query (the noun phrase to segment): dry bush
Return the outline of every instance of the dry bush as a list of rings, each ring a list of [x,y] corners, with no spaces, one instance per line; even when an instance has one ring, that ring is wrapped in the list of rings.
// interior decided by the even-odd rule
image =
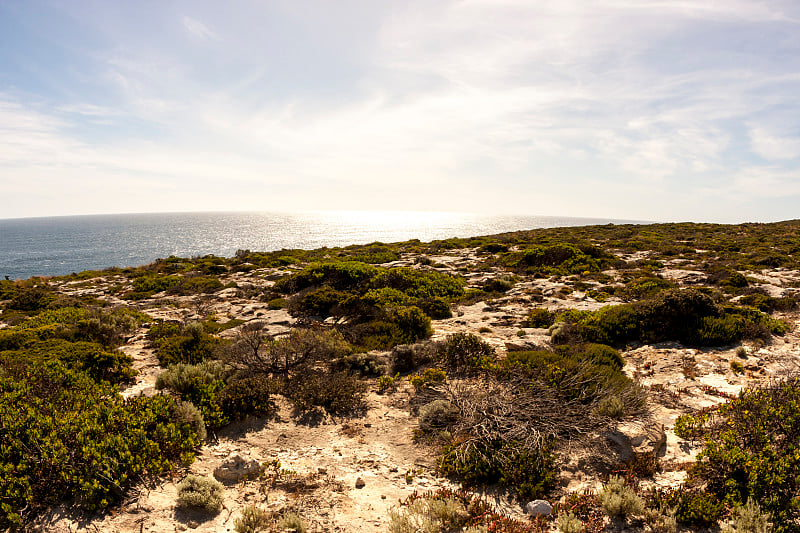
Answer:
[[[302,366],[312,364],[319,361],[326,361],[349,354],[352,349],[337,331],[318,329],[294,329],[287,335],[274,340],[265,333],[264,326],[257,323],[253,323],[240,332],[234,345],[219,355],[223,360],[237,369],[255,373],[271,375],[282,374],[286,377],[291,372]]]

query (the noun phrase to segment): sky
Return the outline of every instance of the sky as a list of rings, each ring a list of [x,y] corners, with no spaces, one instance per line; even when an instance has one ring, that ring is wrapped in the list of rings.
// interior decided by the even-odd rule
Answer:
[[[77,214],[192,211],[425,210],[504,214],[599,217],[659,221],[764,222],[800,218],[800,3],[796,0],[403,0],[230,0],[88,1],[0,0],[0,218]]]

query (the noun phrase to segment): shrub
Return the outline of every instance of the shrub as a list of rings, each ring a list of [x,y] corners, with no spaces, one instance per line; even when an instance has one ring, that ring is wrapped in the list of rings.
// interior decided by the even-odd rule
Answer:
[[[397,373],[393,376],[387,375],[379,376],[378,381],[378,393],[381,394],[392,391],[396,390],[398,383],[400,379],[399,373]]]
[[[611,476],[608,482],[603,488],[599,495],[599,500],[605,512],[612,518],[629,516],[634,515],[640,515],[644,513],[644,502],[635,492],[631,487],[627,485],[622,477],[618,476]]]
[[[300,297],[292,299],[289,305],[289,310],[292,315],[299,316],[317,316],[325,318],[334,315],[342,315],[346,314],[341,308],[346,301],[354,296],[352,293],[337,290],[327,286],[325,286],[307,293]]]
[[[724,506],[713,493],[693,488],[681,487],[680,488],[661,491],[652,491],[648,497],[648,501],[651,507],[673,509],[676,521],[696,528],[709,527],[715,524],[721,516]]]
[[[556,527],[560,533],[583,533],[584,529],[584,525],[582,521],[576,517],[574,513],[571,512],[567,513],[563,513],[558,515],[556,519]]]
[[[733,506],[743,505],[751,498],[773,517],[777,531],[790,531],[794,522],[800,515],[800,506],[796,499],[800,481],[800,463],[797,459],[797,451],[800,446],[800,378],[791,378],[784,381],[742,391],[739,397],[721,406],[716,413],[693,425],[697,427],[700,422],[706,422],[696,430],[704,434],[705,442],[697,463],[691,474],[693,478],[706,483],[708,493]]]
[[[460,414],[458,409],[448,401],[440,399],[426,404],[419,409],[419,421],[420,429],[425,432],[437,429],[445,429],[457,420]]]
[[[538,328],[548,328],[553,325],[555,318],[554,314],[546,309],[538,308],[530,311],[525,320],[525,324],[527,327]]]
[[[468,371],[482,368],[488,365],[493,361],[494,351],[493,347],[476,335],[467,333],[456,333],[447,336],[444,341],[439,342],[434,348],[434,358],[446,367],[462,371]]]
[[[345,371],[357,374],[361,376],[371,376],[369,377],[380,376],[386,372],[386,365],[378,355],[367,353],[357,353],[340,358],[331,362],[330,368],[337,371]]]
[[[512,276],[499,276],[501,277],[487,279],[483,284],[482,288],[485,292],[490,293],[495,292],[504,293],[512,289],[516,283]]]
[[[430,319],[421,309],[415,306],[397,308],[392,316],[392,322],[396,323],[400,330],[400,337],[399,339],[401,343],[412,343],[430,336],[433,332]]]
[[[271,526],[270,513],[254,505],[249,505],[242,509],[241,516],[234,521],[234,528],[237,533],[257,533],[268,530]]]
[[[410,503],[404,510],[390,510],[389,532],[394,533],[415,533],[419,531],[435,533],[459,530],[467,522],[469,515],[463,503],[451,498],[440,499],[426,498],[419,498]]]
[[[295,533],[306,533],[307,529],[304,521],[300,515],[293,511],[285,512],[278,521],[278,526],[281,531],[289,530]]]
[[[770,520],[770,515],[761,511],[760,505],[751,498],[744,504],[736,506],[733,511],[733,525],[723,529],[728,533],[770,533],[773,529]]]
[[[623,418],[625,415],[625,405],[622,399],[615,395],[611,395],[600,399],[597,409],[598,413],[604,416],[617,419]]]
[[[403,373],[408,372],[417,368],[423,364],[429,362],[430,358],[428,347],[422,347],[418,345],[407,345],[397,345],[393,347],[390,356],[390,361],[391,371],[397,373]]]
[[[355,377],[345,372],[330,373],[315,372],[293,378],[287,385],[287,393],[299,413],[309,413],[315,406],[322,407],[331,414],[342,415],[352,414],[362,411],[366,408],[365,395],[367,386]]]
[[[173,364],[182,363],[196,364],[211,358],[221,341],[205,332],[201,323],[192,323],[181,329],[180,335],[156,337],[154,341],[156,348],[156,354],[162,366],[168,366]]]
[[[458,298],[464,295],[464,281],[448,274],[432,271],[423,271],[405,267],[399,267],[390,269],[382,269],[370,282],[371,288],[382,288],[386,287],[399,290],[410,296],[417,298],[443,298],[447,299]]]
[[[216,514],[222,509],[222,503],[223,487],[220,483],[213,479],[201,476],[189,474],[178,486],[178,494],[176,505],[181,508],[190,508]]]
[[[181,401],[177,405],[175,411],[175,416],[178,422],[184,424],[190,424],[194,429],[200,441],[205,441],[207,437],[207,432],[202,413],[190,402]]]
[[[60,339],[50,339],[31,343],[22,350],[15,352],[17,357],[44,361],[57,359],[63,361],[71,368],[85,372],[97,381],[107,381],[113,384],[118,384],[129,381],[138,373],[132,368],[133,358],[115,349],[106,349],[100,344],[89,342],[72,342]]]
[[[269,416],[275,412],[275,403],[271,398],[271,394],[274,387],[272,381],[266,377],[256,375],[232,380],[219,392],[217,400],[224,416],[229,420],[241,420],[250,415]]]
[[[554,486],[556,480],[555,459],[552,453],[553,441],[549,438],[536,449],[519,441],[512,440],[488,446],[483,443],[465,447],[450,445],[444,446],[444,453],[439,462],[438,467],[443,474],[460,478],[465,485],[485,485],[497,483],[512,488],[518,497],[523,500],[539,497]]]
[[[423,371],[409,377],[410,383],[417,389],[436,384],[445,382],[447,375],[444,370],[437,368],[428,368]]]
[[[420,298],[415,301],[414,305],[419,308],[428,316],[433,319],[445,319],[453,317],[449,301],[442,297],[431,297],[429,298]]]
[[[159,375],[156,381],[156,389],[168,388],[177,393],[182,400],[191,402],[201,412],[206,425],[210,428],[220,428],[230,421],[223,411],[219,401],[218,395],[225,385],[223,380],[214,372],[215,366],[207,364],[192,365],[184,364],[169,366],[168,370]]]
[[[123,499],[129,487],[143,479],[172,470],[176,465],[191,462],[194,448],[200,443],[193,425],[179,419],[176,401],[165,396],[122,398],[111,385],[96,382],[83,373],[70,369],[58,361],[22,363],[0,357],[0,426],[3,430],[0,436],[0,526],[19,525],[42,508],[68,499],[86,510],[104,510]]]

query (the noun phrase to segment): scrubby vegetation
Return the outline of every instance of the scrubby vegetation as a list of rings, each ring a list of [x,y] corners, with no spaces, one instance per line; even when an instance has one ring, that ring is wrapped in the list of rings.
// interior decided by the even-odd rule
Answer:
[[[89,511],[105,511],[125,500],[131,488],[191,462],[201,441],[216,439],[230,423],[252,417],[272,417],[280,405],[289,405],[292,418],[301,425],[361,416],[378,397],[394,406],[407,406],[415,417],[414,441],[435,453],[438,472],[471,487],[497,488],[521,502],[555,495],[565,457],[575,450],[594,452],[602,438],[628,422],[646,420],[649,397],[637,380],[653,375],[653,367],[623,368],[640,346],[656,343],[686,351],[682,365],[688,381],[699,368],[692,348],[714,347],[725,355],[715,369],[733,379],[748,379],[762,371],[755,362],[761,348],[788,332],[796,314],[800,276],[777,291],[764,280],[800,267],[800,223],[792,221],[766,225],[663,224],[544,229],[482,237],[269,252],[238,251],[235,257],[169,257],[141,267],[85,272],[52,280],[0,281],[0,528],[23,526],[48,506],[69,502]],[[678,418],[675,433],[703,447],[683,486],[643,492],[638,481],[665,467],[654,453],[636,453],[622,464],[603,464],[605,484],[596,494],[567,494],[551,517],[519,522],[504,517],[467,492],[443,491],[409,497],[391,515],[390,531],[527,532],[555,526],[562,531],[599,531],[609,523],[667,531],[723,527],[729,531],[794,531],[800,519],[797,481],[800,477],[797,378],[746,389],[738,398],[703,384],[704,390],[728,403]],[[154,396],[122,397],[119,392],[136,378],[132,359],[118,348],[145,331],[161,367]],[[232,524],[238,532],[308,527],[294,507],[268,511],[247,506]],[[179,487],[178,507],[218,512],[222,491],[211,479],[189,477]],[[224,293],[259,304],[225,316]],[[484,320],[465,332],[464,308],[480,302]],[[686,409],[680,387],[669,398],[675,408]],[[103,291],[64,290],[66,286],[89,288],[102,277]],[[442,256],[466,248],[456,264]],[[435,329],[454,333],[429,340]],[[651,395],[667,393],[651,385]]]

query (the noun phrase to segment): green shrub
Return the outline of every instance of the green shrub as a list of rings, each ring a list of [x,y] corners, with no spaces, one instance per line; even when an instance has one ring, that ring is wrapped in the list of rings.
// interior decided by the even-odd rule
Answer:
[[[413,370],[426,363],[430,360],[429,350],[425,347],[418,345],[404,345],[397,345],[393,347],[390,356],[390,363],[391,371],[397,373],[404,373]]]
[[[391,288],[399,290],[410,296],[417,298],[441,298],[450,299],[464,296],[464,280],[449,275],[434,271],[422,271],[407,267],[398,267],[390,269],[382,269],[370,282],[371,288]]]
[[[254,505],[250,505],[242,508],[241,516],[234,521],[234,530],[238,533],[257,533],[267,531],[271,526],[271,517],[270,513]]]
[[[449,301],[445,298],[441,297],[431,297],[427,298],[420,298],[415,301],[414,305],[419,308],[432,319],[446,319],[452,317],[452,312]]]
[[[714,494],[694,488],[680,487],[681,488],[658,491],[652,491],[648,497],[649,507],[673,509],[676,521],[697,528],[705,528],[715,525],[721,516],[724,508],[723,503],[719,501]]]
[[[213,479],[206,477],[190,474],[178,485],[178,495],[176,503],[177,507],[194,509],[216,514],[221,510],[222,506],[223,487],[220,483]]]
[[[736,506],[733,511],[733,520],[732,527],[722,529],[727,533],[769,533],[773,530],[769,513],[762,512],[760,506],[750,497],[745,504]]]
[[[423,497],[415,500],[403,509],[394,509],[390,511],[389,532],[394,533],[415,533],[420,530],[429,533],[441,533],[458,530],[467,522],[469,515],[464,505],[460,502],[453,498],[436,499]]]
[[[555,318],[554,314],[546,309],[538,308],[530,311],[525,320],[525,324],[527,327],[538,328],[548,328],[553,325]]]
[[[704,447],[698,455],[698,462],[691,473],[691,477],[706,484],[707,492],[732,506],[743,505],[751,498],[773,517],[777,531],[790,531],[800,514],[800,505],[796,498],[800,485],[800,462],[797,457],[800,446],[800,378],[792,379],[742,391],[739,397],[721,406],[715,414],[704,419],[705,423],[695,431],[704,433]],[[698,427],[700,422],[691,425]]]
[[[417,390],[430,385],[445,382],[447,375],[445,371],[438,368],[428,368],[421,372],[420,372],[409,377],[409,381]]]
[[[599,494],[598,498],[605,512],[612,518],[639,515],[644,514],[644,501],[635,492],[631,487],[627,485],[622,477],[618,476],[611,476],[607,484],[604,485],[603,489]]]
[[[107,350],[100,344],[88,342],[71,342],[60,339],[52,339],[43,341],[34,342],[22,350],[14,351],[14,356],[28,360],[37,360],[41,361],[56,360],[62,361],[72,368],[80,371],[84,371],[97,381],[107,381],[113,384],[118,384],[129,381],[136,375],[136,371],[132,368],[133,358],[115,349]]]
[[[397,325],[400,331],[399,343],[409,344],[428,337],[432,334],[431,320],[422,310],[415,306],[397,308],[391,317],[392,321]]]
[[[306,533],[307,527],[304,521],[300,515],[293,511],[286,511],[278,521],[278,528],[282,531],[290,531],[293,533]]]
[[[556,519],[556,524],[557,530],[561,533],[583,533],[584,529],[584,524],[574,513],[570,512],[568,513],[563,513],[558,515]]]
[[[317,263],[307,266],[301,271],[280,279],[274,284],[273,289],[284,294],[292,294],[310,287],[320,287],[324,285],[340,291],[353,291],[364,290],[367,284],[378,272],[377,268],[362,262],[350,261],[328,263]]]
[[[329,373],[313,372],[308,374],[294,378],[287,384],[285,391],[293,403],[296,410],[302,414],[308,413],[315,407],[323,407],[327,412],[337,415],[347,415],[362,412],[366,408],[365,395],[367,386],[355,377],[345,372]]]
[[[42,508],[69,499],[86,510],[104,510],[123,499],[128,488],[142,479],[169,471],[177,465],[193,460],[193,450],[200,442],[191,423],[179,421],[176,401],[165,396],[139,397],[123,400],[112,386],[94,381],[84,373],[69,369],[60,361],[35,362],[25,365],[0,358],[0,428],[0,475],[3,481],[0,485],[0,524],[6,527],[24,522]],[[13,363],[13,374],[8,370]]]
[[[486,367],[494,361],[494,348],[489,344],[476,335],[468,333],[456,333],[450,335],[435,345],[433,358],[448,368],[463,371],[470,371]]]
[[[334,315],[343,315],[341,307],[344,302],[353,297],[352,293],[337,290],[327,286],[325,286],[307,293],[298,299],[293,299],[289,305],[289,310],[293,315],[300,316],[315,316],[326,317]]]
[[[229,421],[220,404],[219,394],[225,386],[224,382],[214,370],[214,366],[207,363],[202,363],[198,365],[180,364],[170,366],[168,370],[159,375],[156,381],[156,389],[168,388],[177,393],[182,400],[191,402],[201,412],[206,425],[210,428],[218,428],[226,425]]]
[[[617,419],[623,418],[626,414],[624,401],[616,395],[611,395],[600,399],[597,409],[598,413],[604,416]]]
[[[483,283],[482,288],[485,292],[490,293],[494,292],[503,293],[507,292],[513,288],[515,284],[515,279],[511,276],[501,276],[496,278],[489,278]]]
[[[513,489],[517,496],[522,500],[540,497],[554,486],[557,476],[555,469],[555,458],[551,451],[554,445],[553,439],[548,439],[535,449],[516,441],[500,442],[490,448],[483,443],[476,443],[466,448],[455,445],[444,446],[444,452],[438,463],[439,470],[442,474],[459,478],[467,486],[483,486],[497,483]]]
[[[386,365],[378,356],[368,353],[356,353],[338,359],[331,362],[331,369],[338,371],[345,371],[363,376],[367,376],[371,377],[380,376],[385,373],[387,369]]]
[[[276,407],[271,395],[274,388],[272,381],[265,377],[258,375],[231,380],[218,394],[217,400],[224,416],[229,420],[241,420],[250,415],[263,416],[270,416],[275,412]]]
[[[180,363],[197,364],[211,358],[215,350],[221,343],[220,339],[207,334],[201,323],[192,323],[181,329],[180,335],[156,337],[154,341],[156,348],[156,354],[162,367]]]
[[[419,421],[420,429],[425,432],[434,430],[445,429],[456,420],[457,420],[460,414],[459,410],[448,401],[440,399],[426,404],[419,409]]]
[[[204,420],[201,412],[190,402],[181,401],[177,405],[175,411],[176,420],[180,423],[185,424],[190,424],[194,429],[200,441],[205,441],[207,437],[207,432]]]

